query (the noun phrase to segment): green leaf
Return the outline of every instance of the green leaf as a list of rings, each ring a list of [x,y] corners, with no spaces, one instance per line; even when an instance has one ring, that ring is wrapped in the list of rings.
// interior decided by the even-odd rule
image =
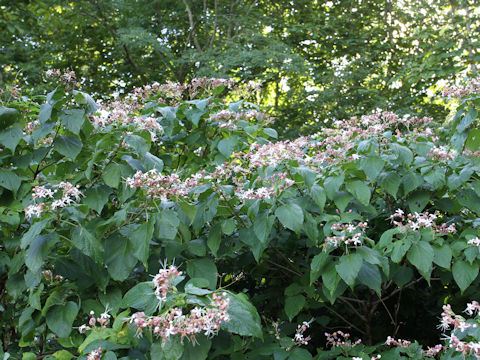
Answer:
[[[187,267],[187,274],[192,278],[200,278],[204,279],[208,281],[208,288],[213,290],[216,289],[218,271],[216,266],[212,260],[208,258],[202,258],[198,259],[195,259],[188,262]]]
[[[90,189],[85,192],[85,197],[83,201],[84,204],[88,205],[89,208],[95,210],[99,214],[101,213],[103,208],[108,201],[112,190],[107,186],[102,184],[94,187],[95,188]]]
[[[276,130],[271,128],[265,128],[264,127],[263,132],[270,137],[272,137],[276,139],[278,138],[278,134]]]
[[[410,194],[408,198],[408,205],[411,213],[420,212],[423,210],[430,200],[431,192],[423,190],[417,190]]]
[[[231,137],[220,140],[218,144],[218,149],[222,155],[223,155],[227,158],[231,155],[235,146],[237,145],[238,141],[238,137],[236,136],[231,136]]]
[[[475,152],[480,150],[480,129],[474,128],[475,129],[470,129],[468,132],[468,136],[466,140],[465,145],[470,151]]]
[[[390,143],[390,146],[393,151],[397,156],[397,157],[401,162],[402,164],[407,165],[407,166],[411,164],[413,160],[413,155],[412,151],[408,148],[404,146],[400,145],[396,143]]]
[[[319,277],[323,271],[323,269],[328,259],[329,255],[324,252],[322,252],[318,254],[312,259],[311,265],[310,280],[310,284],[314,283]]]
[[[219,247],[220,247],[221,242],[221,227],[218,223],[211,227],[210,226],[209,233],[207,243],[208,246],[216,258]]]
[[[75,134],[78,135],[83,124],[85,119],[85,114],[84,110],[80,109],[70,109],[68,110],[64,110],[62,114],[59,117],[60,122],[69,130]]]
[[[255,218],[254,227],[254,231],[258,238],[265,247],[269,236],[276,217],[269,215],[269,211],[265,211]]]
[[[313,358],[309,351],[305,349],[296,347],[292,350],[289,357],[288,356],[288,360],[312,360]]]
[[[142,224],[134,231],[129,235],[130,242],[134,249],[133,253],[136,258],[142,262],[148,270],[148,259],[150,247],[150,243],[152,239],[154,230],[155,222],[156,217],[151,217],[150,219]]]
[[[144,156],[149,150],[150,146],[143,137],[136,135],[127,135],[124,140],[127,144],[133,148],[139,155]]]
[[[163,171],[164,164],[162,160],[149,152],[147,152],[144,157],[143,160],[143,164],[146,170],[148,171],[154,169],[158,171],[159,173]]]
[[[67,338],[72,330],[73,323],[78,313],[78,306],[74,301],[70,301],[63,305],[57,305],[53,307],[47,312],[46,321],[49,328],[56,334],[61,338]]]
[[[431,269],[434,257],[434,253],[433,249],[430,244],[424,241],[419,241],[418,243],[414,243],[409,250],[407,254],[407,258],[409,262],[413,264],[426,279],[428,274]]]
[[[367,176],[371,181],[375,180],[382,170],[384,168],[385,162],[381,157],[377,156],[369,156],[361,159],[359,169],[363,170]]]
[[[134,248],[130,242],[125,238],[119,235],[115,235],[107,239],[105,245],[105,262],[109,275],[115,280],[122,281],[127,278],[133,269],[137,262],[136,258],[133,254]]]
[[[150,350],[151,360],[179,360],[183,353],[184,347],[179,336],[171,336],[169,339],[160,343],[153,343]]]
[[[5,129],[16,122],[19,117],[20,113],[17,109],[0,106],[0,129]]]
[[[14,172],[6,170],[7,169],[0,169],[0,186],[7,189],[12,191],[12,192],[16,193],[21,184],[21,180]]]
[[[445,169],[439,167],[435,167],[435,168],[426,174],[424,176],[425,181],[430,184],[436,189],[438,189],[442,187],[445,183]]]
[[[54,148],[57,152],[66,157],[72,160],[75,159],[82,149],[83,145],[80,139],[74,137],[66,136],[59,136],[53,141]]]
[[[260,321],[260,317],[256,309],[249,301],[246,295],[242,293],[236,294],[227,291],[227,295],[230,300],[228,311],[230,321],[221,323],[221,328],[229,332],[243,336],[253,336],[262,339],[263,335]]]
[[[473,121],[477,118],[478,112],[475,108],[471,108],[460,121],[456,128],[457,132],[461,133],[469,127]]]
[[[456,198],[461,205],[466,207],[470,210],[476,213],[477,215],[480,214],[480,198],[473,190],[467,189],[469,190],[465,189],[460,191],[456,194]]]
[[[342,212],[345,211],[346,208],[352,199],[352,195],[346,191],[341,190],[343,191],[338,191],[333,197],[334,202],[337,207],[341,213]]]
[[[303,209],[298,205],[294,203],[288,203],[288,204],[280,206],[275,210],[275,214],[277,218],[278,218],[282,225],[291,230],[298,233],[302,228],[303,223],[304,219]]]
[[[362,181],[357,180],[357,181],[350,182],[346,184],[346,189],[362,204],[366,206],[370,205],[369,204],[371,195],[370,188]]]
[[[455,261],[452,267],[452,271],[453,277],[455,281],[458,285],[462,293],[465,291],[476,278],[479,272],[479,268],[477,264],[470,264],[464,261]]]
[[[206,360],[211,346],[211,341],[205,336],[200,334],[195,337],[195,343],[189,341],[185,343],[184,347],[184,351],[183,355],[182,360]]]
[[[202,115],[205,114],[205,110],[201,110],[197,108],[191,108],[189,109],[184,109],[183,112],[188,120],[193,123],[195,127],[197,127],[201,118]]]
[[[381,292],[381,285],[382,279],[380,271],[378,267],[367,262],[364,262],[358,274],[358,281],[363,284],[376,291],[380,296]]]
[[[47,235],[40,235],[36,236],[26,251],[25,256],[25,264],[34,274],[41,269],[43,262],[49,251],[51,247],[57,243],[58,239],[58,235],[55,233],[51,233]]]
[[[121,171],[122,167],[118,164],[115,164],[111,163],[106,167],[102,174],[102,178],[107,186],[114,188],[118,188],[121,178]]]
[[[290,321],[301,311],[304,306],[306,301],[304,296],[302,295],[297,295],[295,296],[287,297],[285,301],[285,312],[287,315]]]
[[[324,189],[320,186],[316,184],[311,187],[310,195],[315,203],[320,209],[321,212],[323,212],[326,201],[326,193]]]
[[[103,261],[104,251],[103,246],[97,237],[92,234],[86,229],[81,226],[78,226],[74,228],[72,235],[72,241],[75,247],[82,251],[83,253],[91,258],[98,264],[102,265]]]
[[[156,218],[155,233],[156,238],[172,240],[175,239],[180,221],[177,216],[177,214],[172,210],[168,209],[162,211],[155,215]]]
[[[394,172],[382,172],[378,177],[377,181],[380,186],[388,193],[392,195],[395,199],[401,182],[401,179],[399,175],[398,175]]]
[[[338,191],[340,187],[343,184],[345,176],[342,174],[338,176],[332,176],[325,179],[324,184],[324,188],[326,192],[326,194],[329,199],[333,199],[334,196]]]
[[[15,149],[19,142],[23,137],[23,133],[21,129],[14,127],[10,128],[10,129],[0,132],[0,144],[4,145],[5,147],[9,149],[14,153]]]
[[[151,282],[141,282],[129,290],[124,296],[120,305],[121,308],[125,308],[129,307],[141,311],[143,311],[147,314],[152,314],[157,307],[158,301],[154,293]]]
[[[442,267],[450,270],[452,257],[452,252],[449,245],[447,244],[442,245],[444,246],[439,247],[435,246],[433,247],[434,253],[434,257],[433,262]]]
[[[393,246],[393,250],[391,256],[391,260],[395,263],[399,263],[403,258],[406,253],[410,248],[412,244],[410,240],[406,239],[402,240],[400,240],[395,242]]]
[[[221,224],[222,233],[226,235],[230,235],[234,233],[236,229],[236,224],[234,220],[232,219],[225,219]]]
[[[91,114],[96,112],[98,110],[99,106],[90,95],[86,93],[81,91],[73,90],[73,94],[75,95],[75,99],[79,104],[83,104],[86,105],[87,114]]]
[[[31,225],[27,232],[22,237],[20,246],[23,249],[27,248],[32,242],[41,232],[45,227],[47,225],[48,221],[44,220],[45,221],[38,221]]]
[[[351,254],[340,256],[340,262],[334,267],[337,271],[339,276],[344,280],[347,285],[353,286],[356,278],[362,266],[363,260],[362,256],[356,253]]]

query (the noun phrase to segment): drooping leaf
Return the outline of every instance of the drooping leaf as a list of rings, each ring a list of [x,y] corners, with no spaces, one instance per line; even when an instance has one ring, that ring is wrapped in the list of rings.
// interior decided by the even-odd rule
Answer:
[[[301,229],[303,224],[304,218],[303,212],[302,208],[298,205],[294,203],[288,203],[288,204],[280,206],[275,210],[275,214],[278,219],[282,225],[291,230],[298,233]]]

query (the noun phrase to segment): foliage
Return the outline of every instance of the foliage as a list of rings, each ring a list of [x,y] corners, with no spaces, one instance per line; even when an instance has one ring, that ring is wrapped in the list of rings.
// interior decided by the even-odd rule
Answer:
[[[336,120],[369,113],[378,109],[395,111],[401,115],[412,112],[441,119],[447,114],[443,102],[431,101],[432,94],[443,81],[477,74],[479,14],[478,3],[472,0],[427,2],[418,0],[401,1],[355,0],[314,1],[222,0],[147,1],[143,0],[81,0],[70,2],[51,0],[11,1],[1,1],[0,28],[4,35],[0,41],[0,61],[3,80],[8,84],[16,83],[25,89],[42,89],[40,80],[45,66],[74,70],[81,77],[85,91],[104,97],[150,83],[172,81],[182,83],[196,77],[231,77],[243,83],[252,80],[263,84],[262,95],[254,100],[277,119],[275,127],[279,133],[294,139],[299,134],[311,134]]]
[[[271,119],[248,101],[225,102],[226,96],[234,97],[231,80],[200,78],[187,85],[170,83],[139,88],[122,99],[97,105],[91,96],[77,89],[75,73],[47,72],[57,86],[40,101],[14,94],[0,107],[2,162],[0,171],[2,240],[0,257],[2,357],[66,359],[73,358],[134,359],[315,359],[427,358],[434,352],[443,359],[460,359],[462,349],[478,344],[478,332],[450,310],[467,305],[471,314],[478,309],[472,299],[478,298],[479,241],[479,193],[478,80],[463,89],[447,89],[446,93],[459,98],[457,115],[442,128],[429,118],[401,117],[387,111],[342,121],[316,135],[283,141],[276,140],[277,132],[268,126]],[[442,327],[454,325],[453,347],[421,351],[421,345],[393,339],[401,336],[431,345],[439,343],[436,325],[441,306],[447,301],[453,306],[444,308]]]

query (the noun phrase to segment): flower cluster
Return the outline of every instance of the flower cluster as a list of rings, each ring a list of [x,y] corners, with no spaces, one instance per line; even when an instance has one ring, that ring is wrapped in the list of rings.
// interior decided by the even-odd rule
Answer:
[[[446,161],[454,159],[457,155],[456,151],[445,146],[433,146],[427,156],[433,160],[445,162]]]
[[[331,226],[331,229],[335,234],[327,237],[325,241],[325,245],[334,247],[338,247],[340,244],[358,246],[362,245],[362,237],[364,236],[364,232],[368,225],[367,222],[360,222],[357,224],[350,223],[344,224],[340,224],[336,223]]]
[[[369,359],[371,360],[378,360],[382,358],[383,357],[379,354],[375,356],[373,356]],[[361,357],[352,357],[352,360],[363,360],[363,358]]]
[[[388,336],[386,342],[384,343],[388,346],[394,346],[398,347],[407,348],[411,345],[411,342],[407,340],[397,339],[391,338],[393,337]]]
[[[444,97],[461,99],[466,97],[478,95],[480,94],[480,78],[474,78],[464,87],[459,87],[455,86],[451,87],[445,87],[442,92],[442,94]]]
[[[59,69],[52,69],[45,72],[45,76],[48,78],[58,78],[59,81],[62,82],[67,85],[71,85],[75,86],[77,85],[75,72],[70,70],[67,70],[62,73]]]
[[[305,322],[305,320],[302,324],[298,324],[296,332],[293,338],[292,337],[292,342],[296,345],[300,346],[303,345],[308,345],[308,343],[311,339],[310,335],[306,337],[304,335],[305,331],[309,328],[314,319],[312,319],[308,322]]]
[[[398,208],[395,213],[390,216],[390,218],[393,224],[404,229],[416,231],[423,229],[428,228],[432,229],[435,233],[448,234],[455,233],[456,229],[454,224],[448,225],[446,223],[436,224],[435,220],[438,219],[440,214],[437,212],[431,214],[428,212],[421,213],[415,212],[414,214],[410,214],[405,215],[404,211]]]
[[[177,269],[173,264],[167,268],[160,269],[157,275],[153,279],[152,281],[156,296],[158,300],[162,301],[166,300],[167,294],[172,287],[175,279],[182,275],[182,272]]]
[[[228,310],[230,301],[226,296],[226,292],[219,295],[212,293],[212,300],[210,306],[206,307],[195,306],[187,315],[183,314],[183,310],[177,307],[170,309],[161,315],[153,316],[147,316],[142,312],[135,313],[129,318],[129,322],[134,324],[137,328],[137,333],[141,335],[145,328],[151,329],[154,335],[160,338],[164,341],[168,340],[171,336],[180,335],[182,339],[185,337],[193,341],[195,338],[196,334],[203,333],[207,336],[211,337],[217,334],[222,322],[230,321]]]
[[[103,350],[101,347],[91,351],[87,356],[86,360],[101,360]]]
[[[475,358],[480,359],[480,342],[471,341],[467,342],[457,336],[459,332],[463,333],[467,328],[478,328],[478,323],[467,322],[467,320],[461,316],[454,313],[449,304],[443,306],[443,311],[441,315],[441,322],[439,326],[443,331],[452,330],[452,334],[449,336],[445,336],[446,341],[448,339],[449,347],[455,349],[455,351],[459,352],[465,355],[469,354],[475,356]],[[472,303],[468,303],[464,312],[470,316],[478,316],[480,312],[480,304],[476,301],[472,301]]]
[[[471,239],[466,242],[470,245],[474,245],[475,246],[480,247],[480,238],[476,237]]]
[[[50,210],[54,210],[68,206],[79,200],[82,194],[79,189],[79,185],[75,186],[68,182],[61,182],[59,185],[55,185],[51,188],[47,188],[43,186],[35,186],[32,193],[32,198],[34,201],[42,199],[51,200],[49,204],[45,202],[35,203],[30,205],[25,208],[25,214],[28,219],[34,216],[40,217],[41,213]],[[62,196],[59,198],[55,198],[55,194],[57,193],[58,189],[62,189]]]
[[[56,275],[54,276],[52,271],[50,270],[43,270],[41,273],[44,279],[47,281],[51,284],[62,281],[64,279],[63,276],[59,275]]]
[[[350,348],[355,346],[361,343],[362,341],[363,340],[359,339],[352,343],[350,339],[350,335],[349,333],[345,333],[339,330],[340,331],[333,332],[332,334],[325,332],[327,343],[333,347],[341,347]]]
[[[157,172],[157,170],[153,169],[145,173],[139,171],[132,177],[126,179],[126,184],[132,188],[140,188],[145,189],[148,195],[154,198],[159,198],[163,201],[170,199],[175,199],[188,196],[190,191],[202,183],[198,181],[202,178],[199,174],[190,177],[183,181],[182,182],[177,174],[163,175]]]

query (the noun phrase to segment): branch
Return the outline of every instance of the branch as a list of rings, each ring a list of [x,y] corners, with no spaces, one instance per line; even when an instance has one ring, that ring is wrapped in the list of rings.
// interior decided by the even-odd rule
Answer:
[[[187,2],[187,0],[183,0],[184,5],[185,5],[188,16],[190,27],[190,32],[192,35],[193,41],[197,50],[201,52],[203,51],[199,43],[194,29],[195,27],[193,19],[193,15],[189,6]]]

